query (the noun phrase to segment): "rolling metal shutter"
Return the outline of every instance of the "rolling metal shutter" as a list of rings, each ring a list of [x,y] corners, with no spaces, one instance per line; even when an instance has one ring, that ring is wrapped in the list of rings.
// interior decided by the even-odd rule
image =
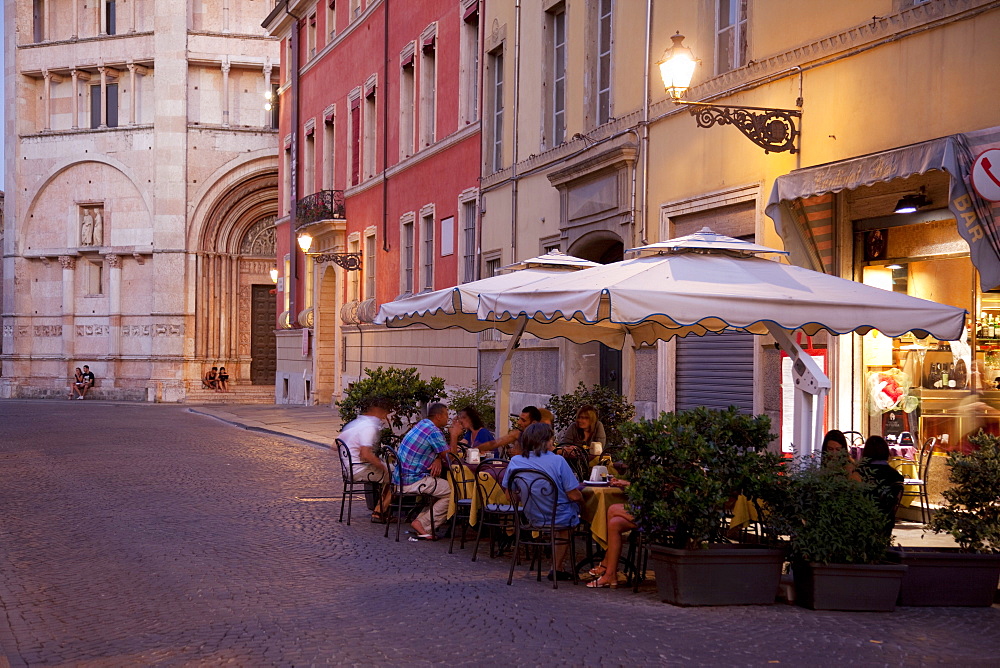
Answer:
[[[754,358],[755,335],[736,333],[720,333],[696,337],[692,336],[677,340],[676,353],[676,410],[683,410],[702,406],[715,409],[725,409],[733,405],[737,406],[741,413],[753,414]]]

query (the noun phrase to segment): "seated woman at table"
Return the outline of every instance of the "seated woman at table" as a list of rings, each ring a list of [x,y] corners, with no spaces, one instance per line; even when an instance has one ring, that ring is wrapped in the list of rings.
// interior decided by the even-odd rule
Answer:
[[[836,429],[828,431],[823,439],[821,455],[822,466],[829,468],[842,468],[852,479],[858,479],[855,473],[855,463],[851,457],[845,434],[841,431]]]
[[[599,421],[596,409],[590,405],[583,405],[578,409],[573,423],[567,427],[559,437],[558,442],[562,449],[563,456],[568,457],[581,458],[589,455],[589,449],[592,442],[600,442],[602,446],[606,445],[607,441],[603,424]]]
[[[895,511],[903,491],[903,485],[904,477],[892,467],[888,463],[890,451],[888,444],[882,436],[870,436],[864,446],[861,463],[857,468],[857,472],[863,480],[874,483],[873,495],[878,506],[886,517],[885,532],[891,536],[895,521]]]
[[[458,442],[464,442],[467,448],[475,448],[480,449],[482,458],[493,456],[494,440],[494,435],[485,425],[477,410],[472,406],[466,406],[458,411],[456,418],[452,423],[450,434],[452,452],[458,453]],[[486,448],[491,448],[487,453]]]
[[[638,528],[632,515],[626,511],[624,504],[613,504],[607,510],[607,549],[602,563],[590,570],[590,574],[598,577],[586,585],[590,588],[602,588],[607,587],[614,588],[618,586],[618,564],[622,550],[623,534],[627,531]],[[623,489],[629,485],[629,481],[613,478],[608,482],[611,486]]]
[[[564,458],[553,453],[554,441],[554,431],[551,426],[543,423],[534,423],[527,426],[521,436],[521,450],[523,454],[514,456],[507,467],[502,484],[504,488],[508,488],[510,477],[514,472],[521,470],[534,470],[544,472],[555,482],[557,489],[555,524],[561,526],[574,527],[580,523],[580,505],[583,499],[578,480]],[[550,573],[550,579],[556,576],[559,580],[572,579],[572,574],[563,570],[568,550],[568,543],[557,545],[553,561],[554,573]],[[540,508],[534,509],[526,504],[525,513],[533,523],[546,524],[551,517]],[[556,533],[558,538],[570,538],[570,530],[563,530]]]

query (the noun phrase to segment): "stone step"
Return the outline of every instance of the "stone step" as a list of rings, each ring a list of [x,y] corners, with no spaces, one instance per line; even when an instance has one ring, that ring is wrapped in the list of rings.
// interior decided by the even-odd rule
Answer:
[[[265,405],[274,403],[275,397],[273,386],[235,386],[230,388],[230,392],[218,392],[202,388],[189,390],[184,403],[213,404],[228,404],[232,405],[243,404]]]

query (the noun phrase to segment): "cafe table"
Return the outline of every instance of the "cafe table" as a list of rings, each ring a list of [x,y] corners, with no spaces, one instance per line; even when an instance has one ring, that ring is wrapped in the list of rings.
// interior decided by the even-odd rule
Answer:
[[[917,478],[918,469],[917,464],[914,460],[901,457],[891,457],[888,462],[892,467],[907,479],[913,479]],[[913,485],[904,485],[904,494],[900,502],[900,506],[908,507],[916,497],[920,487]]]
[[[598,486],[584,485],[581,490],[584,502],[581,517],[590,524],[592,536],[602,549],[607,549],[608,528],[607,523],[607,512],[609,507],[618,503],[625,503],[627,498],[623,490],[613,486]]]
[[[471,498],[470,518],[469,525],[474,527],[477,523],[482,501],[479,486],[475,484],[475,471],[467,464],[452,465],[450,478],[452,491],[449,500],[447,518],[450,519],[456,511],[457,499]],[[505,490],[498,484],[494,484],[491,476],[485,472],[481,474],[491,479],[484,479],[485,486],[489,489],[489,498],[487,503],[496,504],[509,504],[510,502]],[[460,487],[470,488],[472,492],[471,497],[460,495]],[[456,480],[466,482],[464,486],[455,483]]]

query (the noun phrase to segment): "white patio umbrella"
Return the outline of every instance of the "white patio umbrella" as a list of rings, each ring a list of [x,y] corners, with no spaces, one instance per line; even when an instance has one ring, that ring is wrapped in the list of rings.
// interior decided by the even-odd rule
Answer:
[[[493,379],[498,385],[496,389],[497,413],[497,426],[505,425],[509,407],[510,358],[514,348],[529,322],[525,319],[505,321],[501,323],[487,322],[477,318],[480,293],[525,287],[542,280],[577,272],[582,269],[601,266],[596,263],[554,251],[503,268],[499,275],[431,292],[414,295],[382,305],[374,321],[392,328],[421,324],[434,329],[456,327],[475,333],[491,329],[497,329],[507,334],[513,334],[505,354],[498,363]],[[568,335],[575,340],[586,339],[593,328],[583,325],[567,328]],[[528,327],[530,333],[534,327]]]
[[[547,326],[549,339],[569,330],[579,342],[581,325],[594,325],[591,339],[622,349],[631,338],[633,345],[710,332],[737,331],[773,335],[782,349],[792,357],[796,407],[793,441],[800,455],[810,452],[822,429],[821,401],[830,387],[830,381],[795,341],[791,331],[800,330],[811,335],[825,329],[833,334],[866,333],[874,328],[891,337],[911,331],[920,338],[930,334],[941,340],[957,340],[962,333],[966,311],[757,256],[778,251],[714,233],[707,228],[695,234],[630,250],[627,260],[519,287],[480,294],[478,318],[496,324],[530,320],[535,334],[541,325]]]

